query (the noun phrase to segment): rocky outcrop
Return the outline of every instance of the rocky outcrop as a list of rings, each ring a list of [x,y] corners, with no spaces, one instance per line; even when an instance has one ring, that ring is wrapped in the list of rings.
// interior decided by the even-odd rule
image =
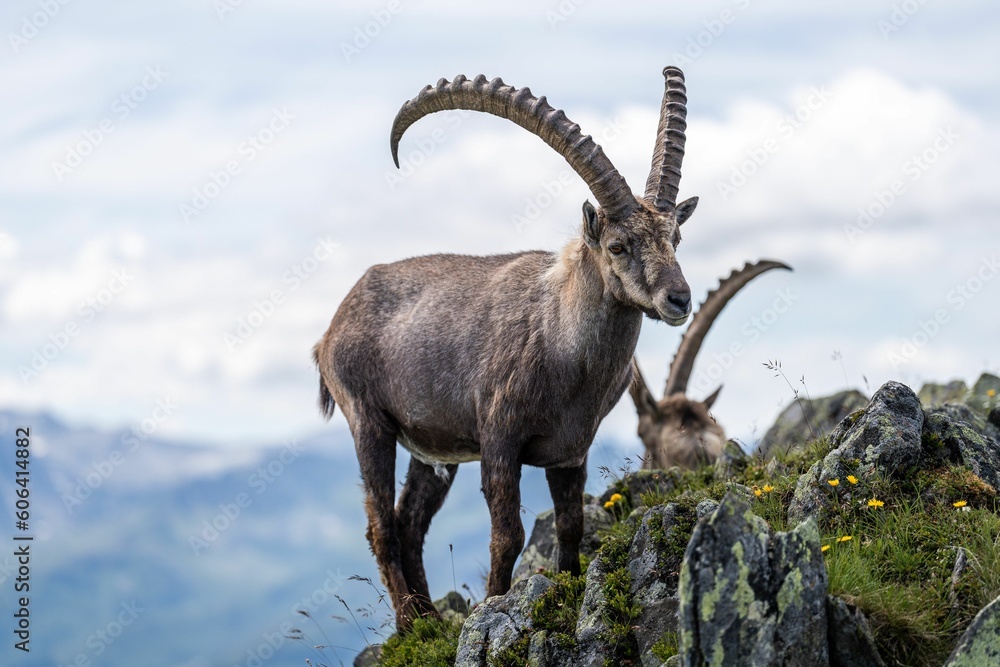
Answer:
[[[667,633],[676,633],[678,629],[677,614],[679,600],[677,594],[678,582],[685,549],[695,521],[695,514],[674,503],[649,508],[643,516],[630,548],[628,558],[631,581],[630,591],[633,600],[641,610],[635,625],[635,634],[640,655],[647,655],[654,644]]]
[[[928,455],[939,455],[950,461],[963,463],[969,467],[972,472],[996,489],[1000,489],[1000,429],[964,405],[947,404],[925,410],[924,439],[931,450]]]
[[[544,570],[552,571],[556,569],[555,559],[557,543],[555,531],[555,510],[551,509],[537,515],[531,535],[521,555],[519,563],[513,574],[513,581],[519,581]],[[600,531],[608,529],[615,522],[613,517],[598,500],[588,497],[584,507],[584,533],[580,547],[580,553],[592,559],[600,545]]]
[[[1000,665],[1000,597],[979,612],[965,632],[947,661],[944,667],[979,667],[989,665]]]
[[[964,403],[974,410],[985,416],[994,408],[1000,405],[1000,377],[987,373],[983,373],[974,385],[965,400]]]
[[[860,610],[847,604],[844,600],[834,596],[827,596],[828,639],[831,667],[886,667],[877,649],[868,620]]]
[[[1000,484],[1000,430],[965,406],[952,404],[924,409],[911,389],[891,380],[879,389],[863,412],[845,418],[830,434],[830,442],[834,449],[799,478],[789,510],[789,520],[794,523],[825,509],[830,497],[828,483],[851,474],[862,476],[877,472],[892,477],[901,478],[916,469],[937,466],[947,462],[966,465],[978,476],[995,488]]]
[[[959,403],[963,401],[968,394],[968,387],[963,380],[954,380],[946,384],[930,383],[926,383],[922,386],[917,395],[923,405],[929,407],[949,403]]]
[[[697,525],[688,545],[680,577],[680,615],[682,665],[744,665],[758,667],[774,665],[809,665],[819,667],[829,665],[826,593],[827,582],[818,529],[814,521],[808,520],[790,532],[771,535],[766,522],[751,512],[748,505],[734,493],[726,495],[715,512]]]
[[[443,620],[460,623],[465,621],[468,617],[470,612],[468,602],[461,594],[455,591],[450,591],[444,598],[434,601],[434,606],[441,615]]]
[[[534,575],[517,583],[505,595],[490,597],[475,609],[464,624],[460,635],[455,665],[459,667],[483,667],[497,660],[502,653],[531,632],[533,625],[531,612],[534,604],[554,583],[542,575]]]
[[[857,390],[849,390],[825,397],[810,400],[798,398],[782,411],[773,425],[765,434],[759,446],[759,453],[766,458],[776,453],[793,449],[809,441],[827,434],[839,423],[852,412],[865,407],[869,400]]]

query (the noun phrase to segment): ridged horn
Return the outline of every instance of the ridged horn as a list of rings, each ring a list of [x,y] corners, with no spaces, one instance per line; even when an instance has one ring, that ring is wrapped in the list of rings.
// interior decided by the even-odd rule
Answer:
[[[665,90],[661,107],[655,147],[650,172],[647,180],[644,198],[658,210],[665,213],[673,211],[677,198],[686,138],[686,89],[682,70],[669,65],[663,71],[665,82]]]
[[[492,114],[511,121],[539,137],[560,154],[586,183],[608,217],[615,220],[622,220],[639,206],[624,179],[591,136],[582,134],[579,126],[568,119],[563,111],[555,109],[549,104],[544,96],[535,98],[527,87],[518,89],[506,84],[498,77],[489,82],[482,74],[471,80],[460,74],[450,82],[442,78],[435,87],[428,85],[417,96],[403,104],[392,125],[390,144],[394,163],[399,167],[398,152],[399,142],[406,129],[422,117],[438,111],[454,109],[474,110]]]
[[[664,392],[664,398],[676,393],[684,393],[698,352],[710,328],[727,303],[752,279],[772,269],[793,270],[784,263],[770,260],[762,260],[756,263],[749,263],[720,282],[717,288],[709,292],[703,304],[699,307],[683,337],[670,367]]]

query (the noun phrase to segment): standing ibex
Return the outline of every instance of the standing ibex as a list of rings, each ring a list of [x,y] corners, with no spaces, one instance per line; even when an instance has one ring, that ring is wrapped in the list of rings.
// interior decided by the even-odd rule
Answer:
[[[437,615],[431,603],[422,560],[423,540],[453,481],[459,463],[481,460],[482,485],[491,517],[491,565],[486,594],[499,595],[509,590],[514,563],[523,545],[519,485],[522,464],[544,467],[556,510],[559,569],[580,573],[578,550],[583,528],[582,502],[588,449],[601,421],[624,393],[632,378],[630,365],[644,314],[675,326],[685,322],[690,312],[690,291],[675,258],[680,226],[696,209],[696,198],[675,205],[685,141],[686,96],[682,71],[668,66],[653,161],[644,196],[637,197],[594,140],[543,98],[485,77],[442,79],[402,105],[391,130],[391,149],[396,165],[399,139],[410,125],[430,113],[453,108],[482,111],[510,120],[533,133],[562,155],[589,187],[601,208],[584,202],[582,234],[557,253],[534,251],[492,256],[432,255],[371,267],[347,295],[313,354],[321,374],[320,404],[328,419],[339,404],[354,437],[365,489],[369,541],[397,614],[397,627],[404,631],[416,615]],[[393,508],[396,441],[413,455],[397,506]]]
[[[721,391],[721,385],[702,402],[687,399],[685,393],[694,362],[703,341],[715,320],[731,298],[752,279],[771,269],[781,268],[791,270],[787,265],[775,261],[763,260],[753,264],[748,264],[720,282],[719,288],[708,293],[705,301],[696,313],[683,337],[670,367],[662,399],[657,402],[651,394],[639,369],[637,361],[633,358],[633,381],[629,389],[639,416],[638,433],[646,448],[643,468],[660,469],[676,466],[691,468],[716,460],[721,453],[725,442],[724,431],[708,412]]]

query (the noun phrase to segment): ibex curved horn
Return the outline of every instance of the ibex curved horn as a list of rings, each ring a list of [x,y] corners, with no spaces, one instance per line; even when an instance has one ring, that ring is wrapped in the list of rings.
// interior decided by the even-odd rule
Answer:
[[[715,320],[732,297],[752,279],[770,270],[779,268],[792,271],[791,267],[776,261],[762,260],[756,263],[749,263],[720,282],[718,288],[709,292],[704,303],[699,307],[683,337],[670,367],[664,393],[664,398],[676,393],[684,393],[698,352],[706,335]]]
[[[483,74],[470,81],[464,75],[457,75],[451,83],[442,78],[435,87],[428,85],[413,99],[403,104],[393,123],[390,142],[394,162],[398,168],[398,144],[405,130],[419,119],[434,112],[452,109],[464,109],[486,112],[511,121],[539,137],[566,159],[569,164],[586,183],[608,217],[614,220],[623,220],[639,206],[624,179],[591,136],[582,134],[579,126],[568,119],[563,111],[555,109],[549,104],[544,96],[535,98],[528,87],[517,89],[504,83],[499,77],[489,82]]]
[[[669,65],[663,71],[665,87],[651,168],[647,181],[644,198],[658,210],[665,213],[672,212],[676,204],[686,139],[685,135],[686,123],[686,90],[682,70]]]

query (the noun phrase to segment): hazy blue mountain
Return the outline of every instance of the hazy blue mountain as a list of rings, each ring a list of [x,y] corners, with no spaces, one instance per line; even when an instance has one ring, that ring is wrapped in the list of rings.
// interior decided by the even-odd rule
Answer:
[[[305,657],[320,658],[305,643],[286,640],[283,633],[294,626],[308,634],[309,643],[344,647],[324,651],[329,664],[349,663],[368,638],[379,640],[369,629],[389,617],[387,603],[378,604],[374,590],[363,582],[347,580],[352,574],[370,578],[382,589],[367,545],[360,479],[352,442],[346,431],[330,425],[317,435],[267,447],[224,449],[193,443],[68,427],[48,415],[0,411],[0,432],[8,443],[16,426],[31,426],[32,442],[31,650],[29,655],[3,647],[15,665],[226,666],[303,665]],[[462,465],[452,492],[428,535],[425,556],[432,593],[438,597],[453,587],[451,543],[454,547],[454,581],[481,597],[488,562],[489,518],[480,490],[478,464]],[[543,472],[526,468],[522,483],[524,518],[529,532],[536,513],[551,507]],[[0,582],[5,642],[11,638],[15,567],[11,548],[0,554]],[[13,456],[0,457],[3,535],[13,535]],[[353,610],[374,605],[378,612],[372,619],[354,611],[359,626],[330,618],[349,614],[333,594],[341,596]],[[613,446],[597,445],[592,464],[615,465],[620,458]],[[593,471],[590,489],[603,489],[607,484]],[[401,451],[397,464],[400,481],[409,459]],[[311,609],[312,621],[296,612]]]

